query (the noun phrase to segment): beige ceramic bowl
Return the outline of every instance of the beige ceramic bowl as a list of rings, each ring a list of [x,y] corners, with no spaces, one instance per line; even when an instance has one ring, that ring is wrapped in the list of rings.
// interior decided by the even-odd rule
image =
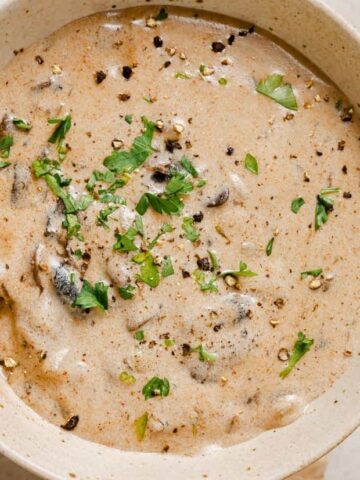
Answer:
[[[158,480],[166,478],[173,480],[200,480],[206,478],[210,480],[271,480],[282,479],[314,461],[337,445],[360,424],[360,357],[353,356],[349,371],[331,390],[308,406],[302,417],[289,426],[264,433],[252,440],[227,449],[213,449],[207,453],[193,457],[122,452],[85,441],[48,424],[23,404],[10,389],[4,378],[0,377],[0,452],[24,467],[47,479],[116,480]],[[360,37],[319,0],[178,0],[174,1],[156,0],[152,4],[167,4],[196,7],[246,20],[272,32],[302,53],[327,74],[348,96],[356,107],[360,106]],[[139,0],[0,0],[0,66],[12,58],[14,50],[25,47],[74,19],[111,8],[115,3],[118,9],[146,3]],[[353,339],[353,352],[360,352],[360,339]]]

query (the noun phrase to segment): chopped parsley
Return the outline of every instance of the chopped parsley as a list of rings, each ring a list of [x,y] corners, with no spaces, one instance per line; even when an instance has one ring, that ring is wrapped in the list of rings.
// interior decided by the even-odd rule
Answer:
[[[25,120],[18,118],[13,118],[13,120],[12,121],[16,128],[17,128],[20,130],[27,131],[31,130],[32,126],[32,125]]]
[[[266,255],[269,256],[272,254],[273,245],[274,241],[274,237],[272,237],[269,241],[266,247]]]
[[[125,173],[131,173],[136,169],[142,165],[153,152],[152,141],[155,128],[155,124],[146,119],[146,117],[141,117],[141,120],[144,126],[145,130],[143,134],[135,138],[135,139],[129,151],[120,151],[114,150],[110,156],[106,157],[103,163],[105,167],[109,169],[110,171],[118,174]]]
[[[148,421],[148,413],[146,412],[141,416],[134,421],[135,432],[137,440],[140,442],[144,439],[147,427]]]
[[[280,377],[283,379],[287,377],[292,370],[299,361],[310,349],[314,342],[314,340],[306,337],[303,332],[298,332],[298,338],[294,345],[293,350],[291,354],[288,362],[288,366],[280,373]]]
[[[294,199],[293,198],[291,205],[291,211],[295,214],[297,214],[298,213],[300,209],[305,203],[304,199],[302,197],[298,197]]]
[[[170,256],[166,256],[163,261],[161,266],[162,266],[161,275],[164,279],[165,278],[174,274],[174,270],[171,258]]]
[[[240,270],[227,270],[221,273],[222,278],[223,277],[230,276],[236,277],[234,278],[241,277],[253,277],[258,275],[254,272],[249,270],[247,264],[241,261],[240,260],[239,269]]]
[[[208,279],[205,273],[205,272],[199,269],[198,269],[193,272],[192,277],[196,282],[199,286],[201,291],[208,292],[218,292],[218,288],[216,284],[217,277],[218,276],[214,274],[209,278]]]
[[[256,89],[257,92],[266,96],[272,99],[284,107],[291,110],[297,110],[298,108],[296,98],[293,91],[292,86],[288,83],[284,83],[283,79],[283,75],[279,74],[272,74],[267,77],[259,82]]]
[[[333,211],[334,201],[327,196],[333,194],[340,192],[340,188],[328,188],[320,191],[320,192],[317,196],[317,201],[315,211],[315,231],[319,230],[328,220],[328,214]]]
[[[0,161],[0,169],[3,169],[11,165],[11,163],[6,161]]]
[[[110,206],[106,208],[101,210],[100,209],[99,215],[96,217],[96,221],[97,225],[101,226],[107,229],[109,228],[108,224],[109,216],[115,212],[119,207],[115,206]]]
[[[198,172],[190,160],[185,156],[183,156],[180,161],[181,166],[193,177],[196,178],[199,176]]]
[[[5,159],[9,158],[10,154],[10,150],[13,145],[13,136],[9,135],[5,136],[2,136],[0,139],[0,157],[4,159]]]
[[[156,288],[160,282],[160,276],[159,271],[157,266],[154,262],[154,257],[148,252],[144,253],[141,253],[132,258],[135,263],[141,264],[140,272],[137,276],[137,280],[138,280],[146,284],[152,288]]]
[[[165,397],[169,395],[170,391],[170,384],[168,378],[161,379],[155,376],[143,387],[142,392],[146,400],[151,398],[157,396]]]
[[[178,71],[175,75],[176,80],[177,79],[180,79],[187,80],[192,78],[193,77],[185,73],[179,72]]]
[[[123,383],[130,385],[136,383],[136,380],[134,376],[129,374],[128,372],[124,371],[122,372],[121,372],[119,376],[119,380]]]
[[[229,81],[225,78],[223,77],[218,80],[219,85],[224,86],[226,86],[228,82]]]
[[[245,158],[244,165],[245,163],[245,168],[252,173],[258,175],[259,171],[258,168],[258,164],[256,158],[249,153],[247,153]]]
[[[65,144],[65,138],[71,127],[72,123],[71,115],[69,114],[62,118],[53,118],[48,120],[48,124],[57,125],[52,135],[48,139],[49,143],[55,144],[57,145],[57,149],[59,156],[60,161],[64,160],[68,149]]]
[[[200,234],[195,227],[195,222],[193,218],[191,217],[184,217],[183,220],[182,227],[185,236],[189,241],[194,242],[198,240],[200,236]]]
[[[165,8],[161,8],[159,12],[155,18],[156,21],[163,21],[167,19],[168,17],[168,13]]]
[[[315,278],[319,276],[323,271],[323,269],[321,268],[317,268],[319,269],[310,270],[302,272],[301,273],[301,279],[304,279],[308,277],[309,276],[311,276]]]
[[[105,204],[109,203],[113,203],[119,205],[126,205],[126,200],[122,197],[106,190],[100,190],[99,193],[99,200],[100,202]]]
[[[159,232],[156,236],[150,243],[148,246],[148,250],[152,250],[157,243],[160,237],[166,234],[167,233],[171,233],[174,229],[175,228],[171,225],[167,223],[165,224],[163,224]],[[140,219],[142,218],[140,217],[139,217]]]
[[[78,307],[84,309],[89,309],[97,307],[104,311],[108,310],[108,286],[102,282],[98,282],[93,286],[85,279],[83,283],[82,289],[78,296],[73,304],[73,307]]]
[[[135,332],[134,336],[136,340],[140,342],[145,340],[145,335],[144,331],[140,330],[136,332]]]
[[[123,298],[125,300],[129,300],[133,298],[134,296],[134,292],[136,289],[136,287],[130,284],[125,287],[119,287],[119,293],[122,299]]]
[[[129,123],[127,124],[131,125],[133,121],[133,115],[129,114],[126,114],[124,118],[126,123]]]
[[[213,353],[208,352],[202,345],[199,345],[199,346],[195,348],[191,348],[191,352],[194,353],[198,353],[199,355],[199,360],[202,362],[206,362],[210,363],[215,361],[217,357],[217,355]]]
[[[128,252],[137,251],[138,247],[134,243],[135,238],[139,233],[138,229],[134,226],[132,226],[123,234],[115,233],[116,242],[113,246],[113,249],[120,252]]]

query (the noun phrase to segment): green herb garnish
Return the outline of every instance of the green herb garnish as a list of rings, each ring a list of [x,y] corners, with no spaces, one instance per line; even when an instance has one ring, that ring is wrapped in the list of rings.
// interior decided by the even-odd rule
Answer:
[[[189,241],[194,242],[198,240],[200,236],[200,233],[196,230],[195,226],[194,228],[195,223],[194,219],[191,217],[184,217],[183,220],[182,227],[185,236]]]
[[[119,287],[119,293],[122,299],[123,298],[125,300],[129,300],[133,298],[134,296],[134,292],[136,289],[136,287],[130,284],[125,287]]]
[[[328,220],[328,214],[333,211],[334,201],[330,198],[328,198],[328,195],[334,194],[339,192],[341,190],[338,188],[328,188],[320,191],[320,194],[317,195],[317,201],[315,211],[315,231],[319,230]]]
[[[9,135],[8,135],[0,138],[0,157],[4,159],[9,158],[10,152],[10,150],[13,145],[13,136]]]
[[[165,8],[161,8],[158,14],[155,18],[156,21],[163,21],[167,19],[168,18],[168,14]]]
[[[304,199],[302,197],[298,197],[298,198],[293,199],[291,205],[291,211],[295,214],[297,214],[298,213],[300,209],[305,203]]]
[[[250,171],[250,172],[255,174],[258,175],[258,164],[256,158],[249,153],[247,153],[245,158],[244,165],[245,163],[245,168]]]
[[[298,340],[294,343],[293,351],[289,359],[288,363],[288,367],[283,370],[280,374],[280,376],[282,379],[286,378],[295,366],[299,361],[310,349],[315,340],[307,338],[303,332],[298,332]]]
[[[102,282],[98,282],[93,286],[86,280],[84,280],[81,292],[80,293],[73,304],[73,307],[78,307],[84,309],[88,309],[97,307],[104,311],[108,310],[108,286]]]
[[[118,208],[117,206],[110,206],[105,209],[101,210],[100,210],[99,214],[96,218],[96,221],[97,225],[102,226],[107,229],[109,228],[108,224],[109,216],[115,212]]]
[[[215,361],[217,357],[217,355],[213,353],[208,352],[202,345],[199,345],[199,346],[195,348],[191,348],[191,352],[200,354],[199,355],[199,360],[203,362],[207,362],[210,363]]]
[[[254,272],[249,270],[246,263],[240,261],[239,268],[239,270],[227,270],[221,273],[221,277],[225,277],[229,275],[235,277],[235,278],[240,277],[253,277],[258,275]]]
[[[192,177],[197,178],[199,174],[198,173],[198,172],[190,160],[185,156],[183,156],[180,161],[181,166],[189,173]]]
[[[296,98],[293,91],[292,86],[288,83],[285,84],[283,81],[283,75],[279,74],[272,74],[267,77],[259,82],[257,86],[256,91],[272,99],[284,107],[296,111],[298,108]]]
[[[319,269],[310,270],[302,272],[301,273],[301,279],[304,279],[308,277],[309,276],[311,276],[315,278],[319,276],[323,271],[323,269],[321,268],[317,268]]]
[[[274,237],[272,237],[269,241],[266,247],[266,255],[269,256],[272,254],[273,245],[274,241]]]
[[[158,377],[154,377],[143,387],[142,392],[146,400],[151,398],[157,396],[165,397],[169,395],[170,389],[170,384],[168,378],[161,379]]]
[[[140,272],[141,273],[137,275],[137,279],[142,282],[145,283],[152,288],[156,288],[160,282],[160,275],[157,267],[154,262],[154,258],[149,252],[144,254],[140,254],[132,259],[134,261],[141,264]]]
[[[133,121],[133,115],[129,114],[126,114],[124,118],[126,123],[129,123],[127,124],[131,125]]]
[[[136,383],[136,380],[134,376],[129,374],[128,372],[124,371],[122,372],[121,372],[119,376],[119,380],[123,383],[130,385]]]
[[[123,234],[115,233],[116,242],[113,246],[113,249],[120,252],[128,252],[137,251],[138,247],[134,244],[134,241],[139,232],[137,228],[133,226],[132,226]]]
[[[219,85],[224,86],[226,86],[228,82],[226,78],[223,77],[218,80]]]
[[[171,257],[169,256],[165,256],[163,261],[162,263],[162,267],[161,274],[163,278],[165,278],[174,274],[174,269],[172,263]]]
[[[176,80],[177,79],[180,79],[187,80],[192,78],[193,77],[185,73],[179,72],[178,71],[175,75]]]
[[[155,128],[155,124],[146,119],[146,117],[140,117],[145,129],[144,133],[140,136],[136,137],[129,151],[118,151],[114,150],[110,156],[106,157],[103,163],[106,168],[115,173],[131,173],[136,169],[141,166],[154,151],[151,145]]]
[[[13,120],[12,121],[16,128],[17,128],[20,130],[27,131],[31,130],[32,126],[32,125],[25,120],[18,118],[13,118]]]
[[[144,331],[140,330],[140,331],[135,332],[134,336],[136,340],[140,342],[145,340],[145,335]]]
[[[205,272],[199,269],[198,269],[193,272],[192,277],[196,282],[199,286],[201,291],[208,292],[218,292],[218,288],[216,284],[217,276],[218,275],[212,275],[210,279],[206,277]]]
[[[3,169],[11,165],[11,163],[6,161],[0,161],[0,169]]]
[[[53,133],[49,138],[48,141],[53,144],[56,144],[59,155],[59,160],[63,161],[65,157],[68,150],[64,142],[66,136],[72,125],[71,115],[69,114],[62,118],[53,118],[48,120],[49,124],[57,125]]]
[[[171,225],[166,223],[167,224],[163,224],[159,232],[156,236],[150,243],[148,246],[148,250],[152,250],[152,249],[156,244],[160,237],[166,234],[167,233],[171,233],[174,229],[175,228]],[[140,219],[142,218],[140,217],[139,217]]]
[[[134,421],[134,424],[136,436],[137,440],[140,442],[143,440],[145,435],[148,422],[148,413],[146,412],[141,416]]]
[[[168,348],[172,347],[176,343],[174,339],[165,339],[164,341],[164,345],[167,349]]]

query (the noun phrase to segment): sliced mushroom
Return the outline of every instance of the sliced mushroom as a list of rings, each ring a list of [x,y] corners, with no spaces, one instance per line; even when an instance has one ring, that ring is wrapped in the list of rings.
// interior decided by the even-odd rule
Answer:
[[[8,114],[6,113],[3,117],[0,124],[0,136],[3,136],[8,134],[13,128],[12,117]]]
[[[225,187],[220,191],[211,199],[209,201],[206,206],[211,208],[220,206],[226,203],[229,198],[230,193],[228,187]]]
[[[64,209],[62,201],[58,200],[55,207],[48,216],[47,221],[45,232],[45,236],[53,236],[59,234],[62,230],[62,223],[64,219]]]
[[[11,193],[11,199],[12,203],[18,207],[25,206],[28,202],[28,197],[27,192],[30,180],[31,180],[30,172],[28,168],[22,165],[14,163],[13,168],[13,181]]]
[[[74,281],[72,283],[71,274],[67,268],[63,265],[59,265],[54,269],[53,278],[53,283],[58,294],[66,303],[72,304],[76,299],[80,291],[78,286]]]

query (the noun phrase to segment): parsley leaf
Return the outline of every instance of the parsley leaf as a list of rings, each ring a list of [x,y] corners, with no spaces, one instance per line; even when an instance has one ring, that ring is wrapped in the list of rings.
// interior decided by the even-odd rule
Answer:
[[[199,269],[198,269],[193,272],[192,277],[196,282],[199,286],[201,291],[212,292],[218,292],[218,288],[216,284],[217,276],[218,275],[212,275],[209,281],[206,277],[205,272]]]
[[[131,125],[133,121],[133,115],[129,114],[126,114],[124,118],[126,123],[129,123],[127,124]]]
[[[144,331],[140,330],[136,332],[135,332],[134,336],[136,340],[140,342],[145,340],[145,335]]]
[[[244,165],[245,163],[245,168],[252,173],[258,175],[258,164],[256,158],[249,153],[247,153],[245,158]]]
[[[149,193],[144,193],[140,199],[136,207],[136,211],[141,215],[145,214],[150,205],[156,212],[161,214],[176,215],[180,213],[184,206],[183,202],[178,198],[176,196],[172,197],[163,197]]]
[[[200,236],[200,233],[196,230],[195,226],[194,228],[195,223],[194,219],[191,217],[184,217],[183,219],[182,228],[184,232],[185,236],[189,241],[194,242],[198,240]]]
[[[295,214],[297,214],[298,213],[300,209],[305,203],[304,199],[302,197],[298,197],[298,198],[293,199],[291,205],[291,211]]]
[[[138,229],[133,226],[132,226],[123,234],[116,233],[115,235],[116,239],[116,243],[113,245],[113,249],[120,252],[126,252],[137,251],[138,247],[134,244],[134,241],[138,233]]]
[[[177,72],[175,75],[176,80],[177,79],[180,79],[187,80],[192,78],[193,77],[185,73],[181,72]]]
[[[78,296],[73,304],[73,307],[79,307],[83,309],[88,309],[97,307],[104,311],[108,310],[108,286],[102,282],[98,282],[93,286],[85,279],[83,283],[82,289]]]
[[[163,21],[167,19],[168,18],[168,14],[165,8],[161,8],[158,14],[155,18],[156,21]]]
[[[170,392],[170,384],[168,378],[161,379],[155,376],[143,387],[142,392],[146,400],[147,400],[155,396],[159,396],[164,397],[168,396]]]
[[[108,225],[108,220],[110,215],[115,212],[118,208],[117,206],[110,206],[105,209],[100,210],[99,214],[96,218],[96,221],[97,225],[102,226],[105,228],[109,228]]]
[[[27,131],[31,130],[32,126],[32,125],[25,120],[18,118],[13,118],[13,120],[12,121],[16,128],[17,128],[20,130]]]
[[[303,332],[298,332],[298,340],[294,343],[293,351],[290,357],[288,362],[288,366],[280,373],[280,377],[283,379],[287,377],[292,370],[299,361],[310,349],[314,342],[314,340],[306,337]]]
[[[56,127],[54,131],[48,140],[51,144],[56,144],[59,155],[59,160],[63,161],[65,157],[67,152],[67,148],[64,142],[66,136],[72,125],[71,115],[69,114],[62,118],[53,118],[48,120],[48,123],[56,125]]]
[[[266,255],[269,256],[272,254],[273,245],[274,241],[274,237],[272,237],[269,241],[266,247]]]
[[[119,376],[119,380],[123,383],[130,385],[136,383],[136,380],[134,376],[129,374],[128,372],[124,371],[122,372],[121,372]]]
[[[167,224],[163,224],[159,232],[156,236],[150,243],[148,246],[148,250],[151,250],[156,244],[160,237],[167,233],[171,233],[174,229],[175,228],[171,225],[166,223]],[[140,217],[139,217],[140,219],[142,218]]]
[[[32,164],[32,169],[34,173],[37,178],[41,177],[47,174],[51,174],[55,169],[56,171],[60,169],[60,165],[58,161],[52,160],[48,158],[44,158],[46,159],[41,159],[35,160]]]
[[[136,289],[136,287],[130,284],[125,287],[119,287],[119,293],[122,299],[123,298],[125,300],[129,300],[133,298],[134,297],[134,293],[133,293]]]
[[[0,161],[0,169],[3,169],[11,165],[11,163],[6,161]]]
[[[239,277],[250,277],[257,276],[257,273],[248,270],[247,264],[241,261],[240,262],[238,271],[232,270],[227,270],[220,274],[223,277],[230,275],[236,278]]]
[[[279,74],[272,74],[267,77],[259,82],[256,89],[257,92],[266,96],[272,99],[284,107],[296,111],[298,108],[296,99],[291,85],[283,82],[283,75]]]
[[[71,239],[72,237],[76,237],[80,240],[84,240],[81,234],[79,233],[81,228],[81,225],[77,216],[78,215],[72,214],[66,214],[65,219],[62,223],[62,225],[67,231],[67,239]]]
[[[143,440],[145,435],[148,422],[148,413],[146,412],[141,416],[134,421],[135,432],[136,434],[137,439],[139,442]]]
[[[112,193],[107,190],[100,190],[99,193],[99,200],[100,202],[105,204],[109,203],[113,203],[119,205],[126,205],[126,200],[122,197],[113,193]]]
[[[200,354],[199,355],[199,360],[202,362],[206,362],[210,363],[215,361],[217,357],[217,355],[213,353],[208,352],[202,345],[199,345],[199,346],[195,348],[191,348],[191,352]]]
[[[0,157],[4,159],[9,158],[10,152],[10,150],[13,145],[13,136],[9,135],[8,135],[0,138]]]
[[[132,173],[137,168],[141,166],[154,151],[151,145],[155,128],[155,124],[142,116],[141,120],[145,128],[144,134],[136,137],[129,151],[114,151],[110,156],[106,157],[103,163],[106,168],[115,173]]]
[[[183,156],[180,161],[181,166],[193,177],[196,178],[199,176],[198,172],[190,160],[185,156]]]
[[[169,256],[165,256],[163,261],[162,264],[162,269],[161,274],[163,278],[165,278],[174,274],[174,269],[172,263],[171,257]]]
[[[160,275],[157,267],[154,262],[154,257],[149,253],[145,253],[140,259],[139,256],[132,258],[137,263],[141,263],[140,274],[137,275],[137,279],[142,282],[145,283],[152,288],[156,288],[160,282]]]
[[[319,269],[310,270],[302,272],[301,273],[301,279],[304,279],[308,277],[308,276],[312,276],[315,278],[319,276],[323,271],[323,269],[321,268],[317,268]]]
[[[340,192],[339,191],[339,188],[328,188],[320,191],[320,194],[317,195],[317,201],[315,209],[315,231],[319,230],[328,220],[328,214],[333,211],[334,201],[330,198],[328,198],[328,195]]]
[[[189,182],[184,174],[175,171],[171,177],[165,188],[165,193],[169,196],[175,196],[186,195],[193,191],[193,185]]]

